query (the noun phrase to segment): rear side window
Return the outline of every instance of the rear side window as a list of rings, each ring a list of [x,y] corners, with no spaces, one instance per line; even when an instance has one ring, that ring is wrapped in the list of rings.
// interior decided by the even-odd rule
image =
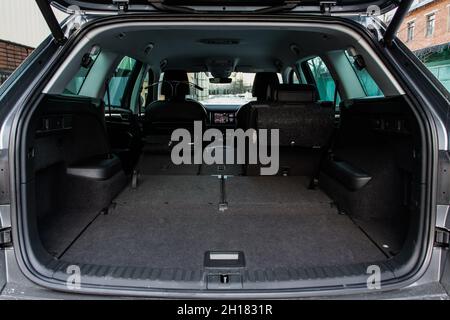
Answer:
[[[347,51],[345,51],[345,53],[363,89],[367,97],[373,97],[384,96],[384,94],[383,93],[374,80],[367,71],[366,69],[358,69],[355,65],[355,59],[351,56],[349,55]]]
[[[130,80],[132,73],[137,62],[135,59],[128,57],[124,57],[119,64],[113,74],[109,82],[109,101],[108,98],[108,92],[105,93],[104,100],[107,106],[109,105],[112,107],[120,108],[122,105],[122,100],[125,94],[125,91]]]
[[[96,49],[95,53],[86,54],[83,58],[80,68],[77,73],[68,84],[65,89],[63,93],[66,94],[79,95],[79,94],[88,75],[96,61],[100,53],[100,49]]]
[[[289,74],[289,83],[292,84],[299,84],[301,83],[294,69],[292,69]]]
[[[145,75],[141,84],[140,91],[139,96],[140,94],[140,106],[143,107],[147,106],[152,100],[153,102],[153,88],[152,83],[153,85],[154,76],[153,71],[150,69],[146,71]]]
[[[323,60],[319,57],[315,57],[307,61],[306,64],[310,71],[311,71],[311,75],[314,79],[321,101],[334,101],[334,98],[336,90],[336,85],[326,65]]]
[[[435,66],[431,64],[428,67],[429,69],[437,79],[441,81],[445,88],[450,91],[450,64],[438,65]]]

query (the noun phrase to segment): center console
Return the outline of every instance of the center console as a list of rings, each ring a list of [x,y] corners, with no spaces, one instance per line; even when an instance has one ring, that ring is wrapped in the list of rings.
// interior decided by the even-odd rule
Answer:
[[[231,129],[236,128],[237,122],[237,118],[236,116],[238,111],[241,106],[239,105],[208,105],[204,107],[206,107],[208,114],[208,121],[207,125],[209,128],[226,129]]]

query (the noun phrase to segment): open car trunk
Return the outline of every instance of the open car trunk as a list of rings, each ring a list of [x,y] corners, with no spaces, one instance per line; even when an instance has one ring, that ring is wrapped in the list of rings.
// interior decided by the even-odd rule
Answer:
[[[333,160],[314,150],[292,147],[280,150],[280,172],[274,176],[253,175],[254,169],[242,165],[173,165],[169,154],[154,151],[154,146],[144,147],[135,168],[140,172],[135,181],[121,170],[107,174],[119,157],[113,155],[87,162],[64,158],[76,156],[83,159],[90,148],[96,144],[94,137],[102,137],[87,117],[74,111],[68,105],[77,107],[92,100],[48,95],[41,103],[40,112],[35,115],[37,126],[54,118],[70,124],[70,128],[48,130],[38,127],[34,132],[35,159],[33,166],[37,176],[30,186],[35,186],[36,220],[38,235],[49,257],[47,262],[56,272],[54,276],[64,277],[67,265],[79,265],[87,276],[170,282],[169,286],[196,288],[260,288],[268,281],[293,281],[364,275],[368,265],[379,265],[387,277],[393,277],[403,251],[408,251],[411,245],[406,241],[408,232],[415,234],[410,224],[415,218],[410,208],[414,187],[414,151],[416,124],[403,97],[354,101],[349,105],[342,105],[342,124],[336,135]],[[239,275],[231,283],[222,284],[212,276],[220,274]],[[320,173],[316,185],[311,183],[317,169]]]
[[[299,57],[292,54],[292,39],[311,40],[317,47],[306,53],[304,58],[326,51],[330,58],[347,49],[342,43],[351,43],[381,82],[384,95],[373,97],[345,97],[337,104],[338,89],[334,101],[318,101],[312,83],[297,84],[304,91],[278,95],[266,106],[250,105],[255,128],[280,129],[279,168],[273,176],[260,175],[261,166],[252,164],[215,165],[199,164],[174,165],[165,135],[154,134],[156,125],[139,111],[110,110],[102,97],[109,94],[99,89],[95,97],[69,94],[62,89],[72,78],[61,71],[41,95],[28,119],[22,153],[25,174],[21,178],[23,192],[26,196],[24,210],[29,254],[45,275],[55,281],[67,281],[69,266],[80,266],[83,286],[133,288],[155,290],[249,290],[366,287],[369,267],[378,266],[383,281],[389,282],[407,274],[417,261],[423,220],[425,138],[417,113],[408,97],[386,68],[360,37],[357,43],[353,34],[319,23],[315,26],[310,22],[298,30],[291,26],[285,31],[282,24],[272,29],[255,25],[250,31],[216,24],[198,36],[200,26],[173,30],[164,26],[155,29],[134,25],[103,31],[81,45],[78,53],[65,67],[75,75],[78,66],[92,56],[92,44],[108,51],[108,57],[124,48],[149,48],[148,42],[136,44],[138,40],[155,38],[163,43],[162,53],[152,46],[152,54],[140,52],[134,56],[154,68],[159,68],[165,53],[180,50],[186,44],[181,41],[174,50],[170,41],[181,39],[193,46],[196,55],[210,45],[212,57],[224,52],[249,51],[241,61],[268,63],[262,68],[276,74],[278,66],[263,49],[277,52],[279,43],[288,44],[285,58],[293,65]],[[208,110],[205,125],[222,130],[226,127],[213,122],[214,112]],[[194,64],[196,57],[186,54],[169,62]],[[124,129],[128,148],[121,147],[117,133]],[[239,36],[245,38],[238,50],[232,47]],[[218,30],[223,38],[215,39],[209,36]],[[154,78],[157,86],[159,79],[159,69]],[[318,139],[320,144],[302,142]],[[259,43],[261,50],[250,49]],[[258,52],[266,55],[253,57]]]

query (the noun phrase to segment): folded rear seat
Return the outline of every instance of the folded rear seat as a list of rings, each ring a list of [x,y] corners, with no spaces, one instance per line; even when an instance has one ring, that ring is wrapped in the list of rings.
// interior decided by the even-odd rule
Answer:
[[[287,175],[313,175],[320,161],[322,151],[328,144],[334,129],[335,113],[330,104],[318,103],[316,86],[301,84],[282,84],[275,87],[272,94],[275,102],[265,105],[253,106],[251,114],[251,120],[255,129],[279,129],[280,161],[280,170],[278,174]],[[247,174],[251,175],[260,173],[252,170],[250,165]]]
[[[127,178],[123,170],[120,159],[111,153],[105,124],[104,111],[104,106],[101,100],[87,97],[68,95],[45,95],[36,114],[36,126],[33,131],[35,156],[30,167],[36,173],[38,181],[45,182],[45,177],[51,173],[60,177],[64,184],[60,191],[65,199],[64,204],[77,203],[78,206],[87,205],[84,195],[95,192],[97,194],[95,203],[89,203],[90,207],[100,210],[107,205],[127,183]]]
[[[67,164],[67,174],[80,177],[101,180],[106,180],[122,171],[121,163],[118,157],[111,154],[111,151],[105,121],[103,100],[79,96],[60,95],[58,96],[48,96],[46,103],[47,114],[51,112],[58,114],[69,114],[71,131],[70,139],[65,146],[65,160]]]

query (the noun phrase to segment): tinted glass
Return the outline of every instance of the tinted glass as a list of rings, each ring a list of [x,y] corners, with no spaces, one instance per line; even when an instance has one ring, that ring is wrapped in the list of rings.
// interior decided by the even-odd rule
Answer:
[[[347,51],[346,50],[346,55],[355,73],[358,78],[361,85],[367,97],[385,96],[383,94],[383,93],[374,80],[367,71],[366,69],[359,70],[355,65],[355,59],[351,56],[349,55]]]
[[[315,57],[315,58],[308,60],[307,63],[308,66],[311,71],[313,77],[318,91],[319,92],[320,100],[325,101],[334,101],[334,99],[336,88],[335,82],[332,77],[326,65],[320,57]]]
[[[124,96],[125,90],[133,70],[135,66],[137,61],[135,59],[128,57],[124,57],[116,69],[109,83],[109,89],[110,101],[111,107],[122,107],[122,99]],[[108,106],[108,100],[107,93],[105,93],[104,101]]]
[[[79,94],[86,79],[89,73],[96,61],[100,53],[100,51],[99,51],[94,55],[90,55],[90,59],[91,59],[89,64],[84,66],[80,66],[80,68],[77,73],[68,84],[65,89],[63,93],[66,94],[70,94],[77,95]]]

